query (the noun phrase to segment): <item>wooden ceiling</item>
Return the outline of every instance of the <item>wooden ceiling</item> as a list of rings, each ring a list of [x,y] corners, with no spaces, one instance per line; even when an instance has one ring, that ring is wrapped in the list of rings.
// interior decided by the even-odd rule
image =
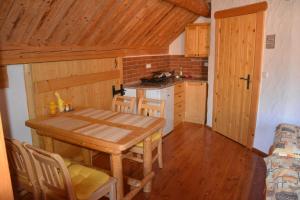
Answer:
[[[185,25],[194,21],[199,16],[199,12],[203,7],[203,15],[206,15],[208,11],[206,3],[202,0],[191,0],[199,2],[198,13],[192,12],[189,8],[185,9],[186,3],[183,6],[160,0],[33,0],[1,0],[0,7],[0,63],[4,64],[21,63],[93,58],[143,54],[166,53],[169,45],[184,29]]]

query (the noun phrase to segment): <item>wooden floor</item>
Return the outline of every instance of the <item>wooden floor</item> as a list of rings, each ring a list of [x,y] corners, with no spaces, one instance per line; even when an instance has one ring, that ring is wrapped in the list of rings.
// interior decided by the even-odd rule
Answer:
[[[164,138],[163,145],[163,150],[164,168],[159,170],[157,162],[154,166],[155,175],[152,192],[148,194],[140,192],[133,200],[142,200],[144,199],[155,200],[242,200],[247,199],[260,200],[264,199],[265,171],[266,171],[263,159],[249,150],[206,127],[188,123],[179,125],[171,134]],[[137,178],[142,175],[142,165],[129,161],[125,161],[124,173]],[[108,163],[101,156],[94,163],[102,167],[108,167]]]
[[[206,127],[188,123],[180,125],[170,134],[163,139],[163,152],[164,168],[159,170],[157,162],[154,165],[155,176],[153,182],[152,192],[148,194],[141,192],[133,199],[136,200],[218,200],[264,200],[265,178],[266,171],[264,162],[262,158],[239,144],[232,141]],[[142,165],[128,160],[124,160],[124,173],[129,176],[136,178],[141,178],[142,174]],[[95,161],[94,165],[103,168],[109,169],[109,155],[101,154]],[[23,199],[31,199],[30,195]]]

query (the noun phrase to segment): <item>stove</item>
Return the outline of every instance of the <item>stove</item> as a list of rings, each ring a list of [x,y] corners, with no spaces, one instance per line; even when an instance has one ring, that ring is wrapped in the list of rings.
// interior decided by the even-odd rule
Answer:
[[[139,79],[141,80],[141,84],[144,85],[161,85],[169,82],[173,77],[173,73],[169,72],[153,72],[153,73],[152,77],[146,77]]]

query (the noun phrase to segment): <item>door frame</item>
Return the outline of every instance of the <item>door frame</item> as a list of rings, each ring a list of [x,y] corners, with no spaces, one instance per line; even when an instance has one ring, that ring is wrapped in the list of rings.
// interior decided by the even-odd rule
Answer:
[[[258,107],[259,97],[259,93],[261,78],[262,59],[263,49],[264,27],[265,11],[267,10],[268,6],[267,2],[263,2],[257,3],[244,6],[219,11],[215,12],[214,16],[216,21],[215,30],[215,53],[214,84],[213,101],[213,105],[217,105],[216,104],[216,97],[215,93],[216,89],[216,71],[218,68],[219,59],[218,52],[219,48],[218,39],[218,31],[219,24],[217,19],[232,17],[250,14],[256,13],[256,25],[257,29],[255,50],[253,75],[252,84],[252,90],[250,110],[249,131],[248,135],[250,136],[247,142],[247,147],[251,149],[253,146],[256,124]],[[215,106],[213,106],[213,119],[212,128],[214,129],[216,121],[215,122],[216,111]]]

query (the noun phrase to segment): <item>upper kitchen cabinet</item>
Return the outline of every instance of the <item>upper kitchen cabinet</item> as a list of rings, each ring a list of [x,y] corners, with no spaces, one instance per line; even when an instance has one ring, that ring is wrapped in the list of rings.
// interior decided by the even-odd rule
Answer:
[[[185,31],[185,56],[188,57],[208,57],[209,51],[209,42],[210,24],[208,23],[204,23],[198,24],[200,23],[196,24],[190,24],[186,26]]]

